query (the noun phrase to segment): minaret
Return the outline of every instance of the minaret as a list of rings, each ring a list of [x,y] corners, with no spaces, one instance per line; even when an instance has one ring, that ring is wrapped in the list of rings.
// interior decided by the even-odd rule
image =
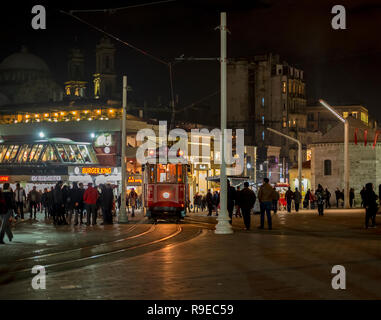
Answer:
[[[116,87],[116,77],[114,59],[115,61],[115,47],[109,38],[102,38],[100,42],[96,47],[96,73],[92,76],[94,76],[94,94],[95,98],[109,99],[113,99],[115,97]]]
[[[68,80],[65,84],[65,90],[66,96],[75,97],[85,97],[86,93],[86,88],[87,82],[83,80],[85,79],[84,60],[84,56],[80,49],[76,48],[70,49],[68,64]]]

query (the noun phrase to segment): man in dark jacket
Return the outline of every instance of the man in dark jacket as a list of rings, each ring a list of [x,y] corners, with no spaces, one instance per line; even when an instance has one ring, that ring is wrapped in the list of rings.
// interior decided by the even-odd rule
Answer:
[[[57,224],[61,225],[63,224],[67,224],[66,220],[65,219],[65,205],[63,193],[62,191],[63,183],[62,181],[58,181],[56,185],[53,192],[54,206],[54,222],[55,226]]]
[[[112,213],[113,197],[113,193],[111,188],[109,184],[107,186],[103,184],[101,187],[101,191],[100,200],[102,209],[103,217],[103,221],[102,225],[108,224],[112,224]]]
[[[290,212],[291,212],[291,207],[292,201],[294,197],[294,193],[292,192],[290,187],[288,187],[288,189],[286,193],[285,194],[285,198],[287,202],[287,211]]]
[[[227,180],[227,202],[227,209],[229,214],[230,220],[230,224],[232,224],[232,217],[235,203],[236,199],[236,190],[232,185],[231,187],[230,182],[231,181]]]
[[[302,199],[302,196],[300,192],[296,186],[295,190],[294,195],[293,193],[295,207],[295,211],[298,212],[299,210],[300,203]]]
[[[363,204],[366,210],[365,223],[366,230],[369,226],[369,220],[373,221],[371,227],[374,228],[376,227],[376,220],[375,220],[378,209],[377,201],[378,197],[377,196],[373,190],[373,184],[371,183],[367,183],[365,187],[364,197],[363,202]]]
[[[336,199],[337,209],[339,206],[339,201],[341,198],[341,193],[338,187],[335,192]]]
[[[254,206],[256,199],[255,193],[250,189],[249,188],[249,184],[250,183],[246,182],[244,184],[244,188],[240,191],[239,200],[240,206],[242,213],[246,230],[250,230],[251,222],[251,210]]]
[[[326,197],[325,201],[326,199],[326,208],[331,208],[330,200],[331,196],[331,194],[329,190],[328,189],[327,187],[325,190]]]
[[[10,226],[10,218],[12,215],[15,208],[15,205],[13,193],[11,189],[10,188],[9,183],[5,183],[3,186],[3,190],[0,194],[1,203],[0,218],[1,222],[0,237],[0,244],[4,244],[4,237],[5,233],[7,234],[9,241],[12,241],[13,237],[13,235]]]
[[[209,188],[206,196],[207,205],[208,209],[208,216],[211,216],[212,215],[213,205],[213,196],[210,189]]]

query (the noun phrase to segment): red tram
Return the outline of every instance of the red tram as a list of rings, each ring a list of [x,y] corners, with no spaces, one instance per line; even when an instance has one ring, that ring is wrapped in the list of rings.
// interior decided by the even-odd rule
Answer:
[[[174,218],[178,221],[186,216],[186,205],[189,198],[189,190],[187,180],[187,174],[188,166],[185,164],[170,164],[172,163],[164,164],[157,163],[155,164],[145,164],[144,169],[143,181],[144,187],[144,205],[146,209],[146,216],[151,218],[156,222],[158,218]]]

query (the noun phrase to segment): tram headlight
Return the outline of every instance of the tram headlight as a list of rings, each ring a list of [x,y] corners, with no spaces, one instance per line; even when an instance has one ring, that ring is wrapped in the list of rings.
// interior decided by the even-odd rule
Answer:
[[[162,194],[165,199],[168,199],[170,195],[168,192],[165,192]]]

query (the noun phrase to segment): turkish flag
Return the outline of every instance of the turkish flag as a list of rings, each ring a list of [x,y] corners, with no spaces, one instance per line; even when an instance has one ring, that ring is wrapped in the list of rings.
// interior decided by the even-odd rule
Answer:
[[[357,138],[358,128],[356,128],[354,134],[354,140],[356,146],[357,144]]]
[[[367,144],[367,136],[368,130],[364,130],[364,146],[368,145]]]
[[[379,133],[378,129],[375,134],[373,146],[373,150],[375,148]]]

